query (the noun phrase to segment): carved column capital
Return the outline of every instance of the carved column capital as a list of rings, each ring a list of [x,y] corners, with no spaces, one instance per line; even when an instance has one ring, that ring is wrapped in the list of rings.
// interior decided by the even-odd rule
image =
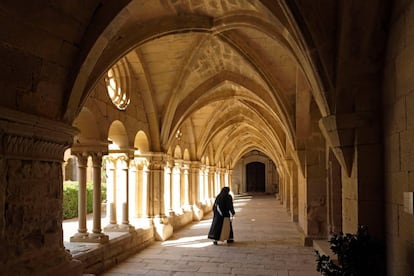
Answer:
[[[73,155],[77,157],[78,165],[78,167],[85,167],[87,166],[87,162],[89,155],[88,153],[84,152],[80,153],[74,153]]]
[[[104,154],[100,152],[92,152],[93,153],[90,153],[91,158],[92,158],[94,168],[95,167],[100,167],[102,166],[102,162]]]

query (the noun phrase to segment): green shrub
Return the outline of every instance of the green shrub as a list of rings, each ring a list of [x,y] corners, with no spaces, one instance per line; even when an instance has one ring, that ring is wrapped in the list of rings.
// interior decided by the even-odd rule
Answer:
[[[63,187],[63,219],[68,219],[78,217],[78,188],[79,186],[77,181],[65,181]],[[87,184],[87,213],[91,213],[93,210],[93,184],[89,181]],[[106,200],[106,184],[102,182],[101,187],[101,201]]]
[[[356,234],[345,234],[341,233],[333,235],[329,242],[331,245],[332,252],[337,256],[338,260],[333,260],[328,256],[319,254],[316,250],[317,260],[317,271],[326,276],[354,276],[377,275],[375,276],[385,275],[385,269],[383,265],[384,261],[385,251],[384,245],[381,241],[374,239],[368,234],[368,230],[366,226],[360,226]]]

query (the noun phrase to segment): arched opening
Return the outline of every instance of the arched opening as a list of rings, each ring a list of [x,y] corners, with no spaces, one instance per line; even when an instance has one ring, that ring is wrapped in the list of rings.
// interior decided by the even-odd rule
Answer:
[[[258,192],[262,193],[265,192],[265,164],[264,164],[260,162],[252,162],[246,165],[246,176],[247,192]]]

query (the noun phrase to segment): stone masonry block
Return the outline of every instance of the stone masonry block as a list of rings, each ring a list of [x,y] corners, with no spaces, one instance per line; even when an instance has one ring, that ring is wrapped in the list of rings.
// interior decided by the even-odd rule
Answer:
[[[376,177],[369,177],[359,178],[358,185],[358,200],[382,200],[383,196],[383,181],[382,177],[378,176]]]
[[[395,103],[396,99],[396,95],[395,78],[396,78],[395,73],[395,66],[394,62],[389,61],[385,66],[385,71],[384,75],[388,76],[385,79],[384,77],[383,86],[382,101],[383,105],[384,115],[388,113],[389,106],[390,106]]]
[[[400,215],[400,233],[402,237],[405,237],[405,239],[412,241],[414,240],[414,221],[413,214],[408,214],[410,213],[405,212],[403,207],[401,207],[400,209],[399,207]]]
[[[378,172],[381,172],[382,166],[382,154],[381,152],[383,147],[379,144],[373,144],[371,145],[361,145],[356,148],[356,155],[358,159],[358,177],[374,177],[374,178],[378,177]]]
[[[406,189],[406,191],[414,191],[414,171],[409,171],[408,174],[407,179],[408,177],[407,184],[406,186],[404,186]]]
[[[388,174],[387,173],[386,178],[385,197],[386,201],[391,203],[398,204],[403,204],[403,192],[405,191],[409,191],[408,187],[409,179],[409,173],[405,172],[401,172],[397,173]]]
[[[385,152],[384,161],[384,168],[386,172],[399,172],[400,170],[400,163],[401,159],[400,154],[400,135],[399,133],[391,135],[385,138],[385,147],[384,154]]]
[[[401,164],[401,170],[404,171],[414,171],[414,142],[413,144],[414,138],[414,130],[410,131],[408,131],[402,132],[400,136]]]
[[[405,97],[403,98],[399,98],[396,103],[392,107],[385,121],[385,132],[387,133],[391,133],[400,132],[406,129],[406,102]]]
[[[412,77],[412,73],[414,70],[414,55],[412,54],[414,46],[413,47],[409,47],[402,50],[399,53],[396,60],[396,85],[397,99],[406,95],[414,89],[414,78]]]
[[[406,116],[407,124],[407,130],[414,130],[414,108],[407,108],[406,112],[407,112]],[[406,105],[409,107],[413,107],[414,105],[414,90],[406,96]]]
[[[410,4],[406,10],[405,8],[406,16],[402,17],[402,16],[400,17],[404,19],[404,21],[402,20],[405,24],[405,28],[401,27],[402,28],[397,28],[397,30],[405,31],[404,35],[403,36],[405,39],[405,44],[407,48],[411,49],[412,52],[414,49],[414,6],[412,2],[408,1]]]
[[[356,143],[360,145],[363,144],[376,144],[380,143],[381,134],[381,130],[380,129],[379,124],[372,124],[372,125],[361,128],[357,128],[355,131],[356,135]]]

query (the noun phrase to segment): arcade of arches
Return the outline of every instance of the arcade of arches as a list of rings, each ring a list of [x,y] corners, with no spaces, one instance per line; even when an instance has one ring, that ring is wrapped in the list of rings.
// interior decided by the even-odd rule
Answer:
[[[311,245],[314,240],[326,240],[332,232],[356,232],[358,225],[368,225],[371,234],[385,242],[387,275],[413,275],[414,237],[413,195],[414,147],[414,5],[413,1],[233,0],[187,0],[57,1],[36,1],[1,1],[0,6],[0,79],[0,150],[0,275],[50,275],[64,272],[74,276],[89,272],[101,272],[111,266],[111,258],[124,258],[155,240],[167,240],[176,229],[201,218],[212,209],[211,203],[222,186],[230,186],[234,193],[263,192],[275,194],[300,230],[304,245]],[[79,206],[78,231],[71,236],[71,243],[83,242],[100,243],[109,259],[90,258],[76,259],[64,247],[62,225],[62,181],[75,177],[79,184]],[[94,203],[93,228],[86,228],[85,186],[89,178],[93,183]],[[101,224],[101,180],[107,181],[107,224]],[[112,232],[129,233],[128,238],[115,243],[109,237]]]

